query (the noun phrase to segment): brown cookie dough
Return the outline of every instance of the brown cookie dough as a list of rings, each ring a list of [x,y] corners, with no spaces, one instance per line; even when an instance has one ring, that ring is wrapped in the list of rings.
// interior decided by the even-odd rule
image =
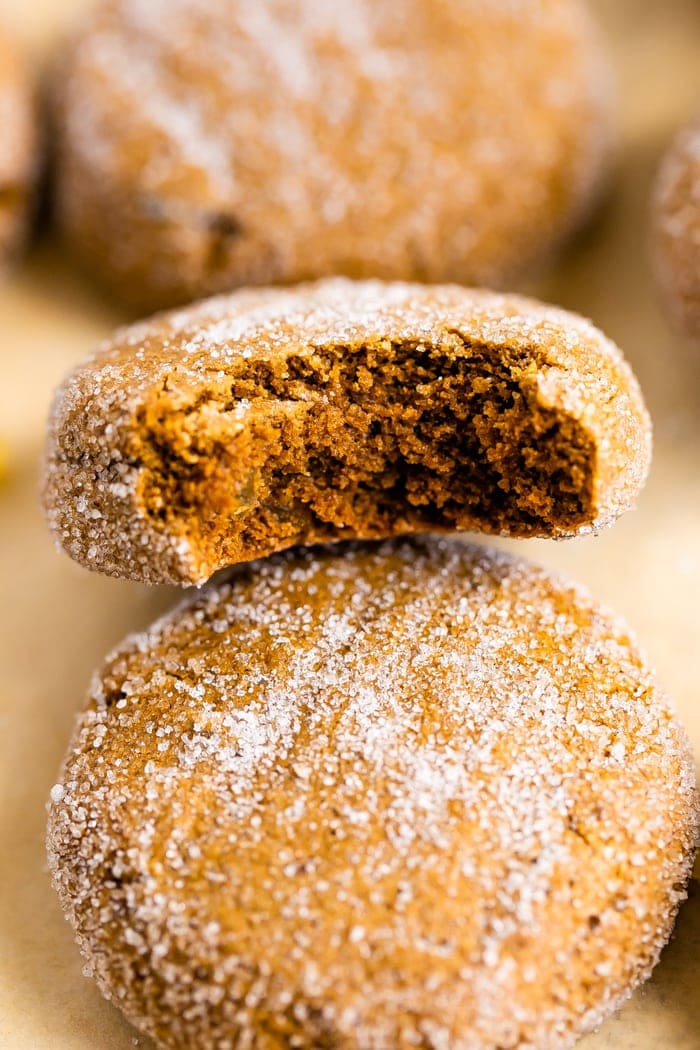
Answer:
[[[31,223],[33,202],[39,166],[39,150],[37,120],[33,91],[27,70],[19,54],[17,44],[0,31],[0,277],[14,261],[27,239]]]
[[[653,256],[657,278],[667,304],[678,322],[691,338],[700,341],[700,117],[681,131],[662,161],[655,188],[653,202]]]
[[[243,285],[296,282],[331,274],[501,285],[557,245],[591,208],[606,174],[611,141],[610,72],[585,6],[576,0],[354,0],[351,5],[325,0],[113,0],[99,4],[68,48],[58,79],[58,217],[76,254],[107,288],[144,312]]]
[[[571,314],[522,298],[447,286],[423,286],[332,279],[291,290],[244,291],[216,299],[123,330],[65,380],[56,397],[50,427],[44,498],[54,537],[78,562],[103,573],[151,582],[202,582],[218,569],[296,544],[346,538],[374,538],[420,530],[473,530],[518,536],[566,536],[601,528],[630,506],[645,480],[650,454],[650,423],[635,380],[618,350],[591,324]]]
[[[297,551],[237,570],[113,652],[94,683],[50,806],[49,853],[55,884],[89,967],[104,993],[162,1047],[381,1050],[559,1050],[602,1021],[652,969],[667,938],[690,871],[697,835],[698,807],[690,745],[624,626],[583,592],[522,561],[456,541],[408,540]]]

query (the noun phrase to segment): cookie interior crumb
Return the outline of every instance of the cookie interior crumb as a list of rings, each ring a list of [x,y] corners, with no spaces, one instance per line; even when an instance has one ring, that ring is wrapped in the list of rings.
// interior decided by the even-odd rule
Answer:
[[[476,529],[522,535],[572,533],[591,513],[594,445],[580,421],[538,403],[536,371],[531,355],[507,351],[495,357],[492,350],[462,343],[459,348],[379,341],[349,352],[341,346],[320,349],[312,356],[290,356],[281,375],[269,362],[257,361],[231,370],[230,401],[222,401],[220,391],[199,391],[195,402],[179,406],[166,385],[159,396],[140,409],[130,451],[143,465],[140,495],[146,515],[166,523],[167,529],[195,538],[204,559],[218,563],[282,545],[301,534],[343,530],[366,536],[382,536],[398,528]]]

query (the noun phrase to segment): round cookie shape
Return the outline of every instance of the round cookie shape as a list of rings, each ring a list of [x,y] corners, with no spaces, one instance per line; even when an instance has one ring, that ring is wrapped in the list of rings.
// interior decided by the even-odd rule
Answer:
[[[693,340],[700,341],[700,192],[700,117],[680,132],[663,159],[657,178],[653,200],[653,258],[657,279],[668,307],[680,325]]]
[[[39,165],[39,149],[37,120],[33,92],[28,73],[14,42],[0,30],[0,274],[6,271],[14,261],[28,237]]]
[[[57,80],[58,218],[76,254],[109,291],[145,312],[239,286],[297,282],[333,274],[499,286],[553,249],[591,209],[607,172],[612,134],[609,68],[585,5],[575,0],[354,0],[352,7],[323,0],[228,0],[102,0],[68,48]]]
[[[163,1048],[320,1047],[456,1050],[559,1050],[602,1021],[652,969],[667,938],[691,868],[697,838],[698,804],[690,746],[623,623],[596,605],[584,592],[518,559],[453,540],[403,539],[382,544],[296,550],[234,571],[116,650],[96,677],[50,805],[49,854],[54,883],[99,988]]]
[[[460,288],[327,279],[312,286],[236,292],[123,330],[69,376],[57,393],[50,423],[45,486],[48,519],[56,540],[82,565],[108,574],[151,582],[199,583],[221,568],[297,544],[347,538],[379,538],[412,531],[471,530],[520,536],[567,536],[602,528],[633,503],[646,477],[650,455],[650,423],[636,382],[617,348],[586,320],[528,299]]]

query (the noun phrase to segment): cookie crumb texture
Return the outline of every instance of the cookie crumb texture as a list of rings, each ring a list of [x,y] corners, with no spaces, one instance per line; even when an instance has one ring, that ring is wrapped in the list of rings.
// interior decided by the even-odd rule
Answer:
[[[601,1022],[651,970],[669,933],[693,863],[698,813],[690,746],[624,626],[577,589],[521,561],[457,541],[407,540],[296,551],[239,569],[115,651],[97,677],[50,805],[49,856],[56,887],[90,969],[103,992],[162,1047],[207,1049],[357,1048],[363,1050],[561,1050]]]
[[[39,166],[39,141],[35,101],[28,71],[20,57],[17,44],[0,31],[0,276],[14,263],[29,235]]]
[[[326,0],[114,0],[99,3],[67,50],[56,84],[58,216],[73,250],[108,289],[144,313],[238,286],[298,282],[332,274],[500,286],[551,250],[588,213],[606,178],[612,137],[609,68],[585,7],[576,0],[357,0],[350,5]]]
[[[586,321],[523,298],[462,289],[332,279],[296,289],[237,292],[124,330],[65,381],[56,398],[50,430],[45,497],[52,532],[70,555],[86,566],[113,575],[154,582],[204,582],[215,570],[299,543],[348,538],[377,538],[410,531],[471,529],[518,536],[566,536],[604,526],[629,507],[645,480],[650,454],[649,421],[635,380],[617,349]]]
[[[700,342],[700,118],[680,132],[663,159],[656,182],[653,203],[653,256],[657,279],[669,308],[680,325],[693,340]]]

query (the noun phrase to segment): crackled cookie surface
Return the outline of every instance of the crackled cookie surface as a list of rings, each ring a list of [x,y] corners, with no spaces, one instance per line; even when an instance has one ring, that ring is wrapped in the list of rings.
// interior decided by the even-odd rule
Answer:
[[[657,179],[653,203],[653,246],[656,275],[669,307],[679,323],[693,339],[700,340],[700,118],[679,133],[663,160]]]
[[[242,285],[296,282],[330,274],[500,285],[554,247],[591,207],[606,173],[611,131],[608,67],[584,5],[575,0],[356,0],[350,5],[322,0],[228,0],[102,0],[68,48],[58,79],[58,215],[73,249],[107,288],[145,312]]]
[[[408,531],[470,529],[520,536],[565,536],[603,527],[632,504],[645,479],[650,453],[650,424],[635,380],[617,348],[587,321],[527,299],[465,289],[335,279],[293,289],[246,291],[212,300],[123,330],[65,380],[56,397],[50,427],[44,498],[53,534],[71,556],[91,569],[150,582],[203,582],[217,569],[299,543],[352,537],[377,538]]]
[[[33,196],[38,173],[38,141],[37,118],[28,72],[19,54],[17,44],[0,30],[0,275],[11,265],[27,238],[31,219]]]
[[[336,1048],[473,1050],[565,1048],[598,1023],[650,972],[667,938],[689,874],[697,834],[697,802],[690,746],[625,627],[579,590],[526,563],[457,540],[407,540],[295,551],[239,568],[115,651],[95,679],[50,806],[49,856],[57,891],[100,989],[163,1048]]]

